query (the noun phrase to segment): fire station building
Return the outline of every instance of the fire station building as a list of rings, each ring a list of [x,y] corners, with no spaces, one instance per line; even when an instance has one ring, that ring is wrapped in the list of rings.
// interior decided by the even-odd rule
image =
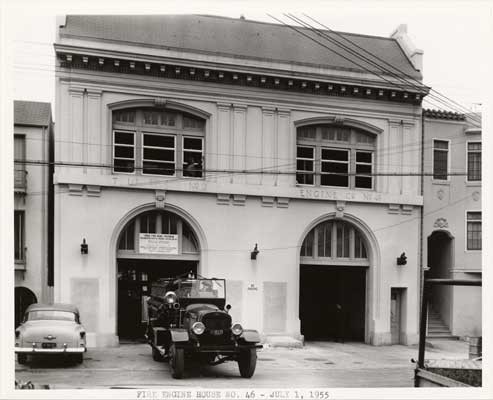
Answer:
[[[56,43],[55,227],[54,301],[75,303],[80,309],[90,346],[111,346],[142,335],[149,286],[155,279],[189,273],[227,279],[226,297],[234,320],[269,337],[276,336],[328,340],[342,334],[345,339],[378,345],[396,343],[417,343],[420,283],[420,212],[423,201],[419,185],[422,100],[428,89],[421,84],[421,52],[411,44],[402,25],[389,38],[323,31],[322,36],[305,29],[246,20],[209,16],[71,16],[61,20]],[[369,63],[355,58],[350,52],[364,50],[394,66],[396,73],[415,83],[406,85],[393,74],[383,74]]]

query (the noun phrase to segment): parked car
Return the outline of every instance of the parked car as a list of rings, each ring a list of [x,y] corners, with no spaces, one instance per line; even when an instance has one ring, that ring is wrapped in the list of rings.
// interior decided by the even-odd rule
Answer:
[[[49,305],[45,304],[36,303],[29,306],[25,312],[23,321],[15,331],[15,350],[19,364],[26,364],[28,356],[40,355],[43,354],[71,357],[76,363],[83,363],[83,355],[86,350],[86,332],[80,321],[80,317],[78,309],[74,306],[69,304],[53,304]]]
[[[171,280],[162,280],[154,283],[151,287],[151,295],[149,301],[147,339],[152,348],[152,354],[155,361],[169,359],[173,377],[178,379],[183,377],[186,363],[190,360],[194,360],[212,365],[217,365],[227,361],[234,361],[238,363],[241,376],[248,379],[253,376],[256,366],[257,356],[256,351],[263,346],[259,344],[260,337],[257,331],[244,329],[239,323],[232,324],[232,318],[228,312],[231,306],[225,304],[226,284],[225,279],[211,279],[187,277]]]

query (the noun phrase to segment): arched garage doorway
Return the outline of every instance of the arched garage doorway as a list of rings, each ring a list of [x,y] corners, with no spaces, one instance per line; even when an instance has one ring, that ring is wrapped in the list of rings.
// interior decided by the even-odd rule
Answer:
[[[178,215],[170,211],[161,209],[154,209],[140,213],[129,221],[124,227],[119,236],[117,244],[117,271],[118,285],[117,289],[118,301],[117,327],[120,340],[137,339],[143,338],[147,316],[147,298],[152,282],[161,278],[168,278],[190,273],[197,274],[200,257],[200,248],[196,234],[188,222]]]
[[[23,318],[25,312],[28,306],[37,302],[37,299],[34,293],[29,289],[25,287],[15,287],[15,327],[19,326]]]
[[[299,313],[301,325],[301,332],[307,340],[365,341],[367,273],[369,265],[369,260],[366,241],[361,231],[351,223],[340,219],[330,219],[322,222],[315,226],[306,236],[301,247],[300,260],[300,290]]]

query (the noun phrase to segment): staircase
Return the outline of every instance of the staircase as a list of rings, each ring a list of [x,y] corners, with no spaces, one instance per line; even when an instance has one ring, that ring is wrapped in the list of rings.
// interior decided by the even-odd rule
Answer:
[[[452,335],[448,327],[444,323],[441,318],[440,314],[434,310],[430,308],[428,314],[428,321],[427,338],[432,339],[458,339],[458,337]]]

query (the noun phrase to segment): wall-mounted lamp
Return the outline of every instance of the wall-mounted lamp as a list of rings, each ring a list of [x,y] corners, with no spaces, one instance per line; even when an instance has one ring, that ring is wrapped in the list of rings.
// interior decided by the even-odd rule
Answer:
[[[86,243],[86,239],[84,238],[83,237],[83,241],[81,245],[80,244],[81,250],[81,254],[88,254],[88,244]]]
[[[255,244],[255,246],[252,252],[251,253],[251,258],[252,260],[256,260],[257,256],[259,252],[257,244]]]
[[[402,266],[407,264],[407,258],[404,252],[397,258],[397,265]]]

